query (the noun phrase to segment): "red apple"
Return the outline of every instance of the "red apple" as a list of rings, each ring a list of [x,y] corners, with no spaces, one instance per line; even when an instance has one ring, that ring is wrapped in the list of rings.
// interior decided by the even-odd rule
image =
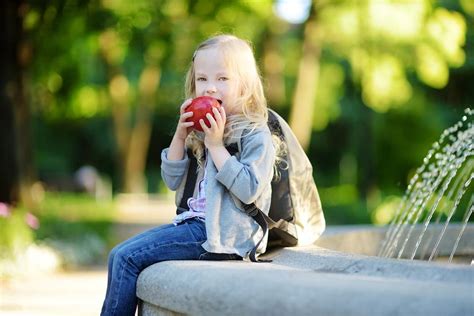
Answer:
[[[193,116],[187,119],[188,122],[194,122],[193,128],[197,130],[202,132],[203,130],[199,121],[203,119],[206,126],[210,127],[210,123],[206,117],[207,113],[210,113],[214,117],[212,110],[214,108],[220,108],[221,105],[221,101],[209,96],[202,96],[196,98],[192,100],[191,104],[186,108],[185,112],[193,112]]]

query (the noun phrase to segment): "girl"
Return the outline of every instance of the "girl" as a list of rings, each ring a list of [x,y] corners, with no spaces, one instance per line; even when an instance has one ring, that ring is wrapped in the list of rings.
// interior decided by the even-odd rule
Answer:
[[[168,260],[247,259],[250,252],[258,243],[264,234],[257,223],[244,212],[244,205],[253,203],[266,214],[269,210],[271,197],[271,183],[277,143],[272,137],[267,125],[267,107],[259,74],[251,47],[247,42],[232,35],[219,35],[209,39],[198,46],[186,77],[186,95],[188,99],[181,105],[179,122],[169,148],[163,150],[161,170],[164,181],[171,190],[176,190],[177,202],[182,193],[190,160],[188,152],[196,157],[199,167],[198,180],[194,196],[186,201],[189,209],[176,216],[172,224],[162,226],[143,233],[116,246],[109,255],[107,292],[101,315],[134,315],[137,303],[136,292],[136,282],[140,271],[155,263]],[[202,119],[199,123],[204,132],[193,131],[193,122],[187,121],[194,113],[185,111],[192,99],[199,96],[211,96],[221,101],[222,107],[213,110],[214,117],[208,113],[208,126]],[[240,141],[241,151],[234,155],[229,153],[225,146]],[[257,254],[265,251],[267,242],[265,238],[258,247]]]

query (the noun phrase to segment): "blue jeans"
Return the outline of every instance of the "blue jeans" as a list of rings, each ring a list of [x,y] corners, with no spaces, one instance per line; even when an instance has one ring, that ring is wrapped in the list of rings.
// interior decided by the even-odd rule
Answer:
[[[168,260],[197,260],[205,251],[201,246],[206,240],[206,234],[205,223],[201,220],[196,218],[192,218],[182,222],[176,226],[172,224],[160,226],[140,234],[125,241],[113,248],[109,254],[108,269],[108,281],[106,295],[103,305],[101,314],[102,316],[115,315],[135,315],[135,313],[138,301],[136,295],[136,283],[140,272],[149,266],[155,263]]]

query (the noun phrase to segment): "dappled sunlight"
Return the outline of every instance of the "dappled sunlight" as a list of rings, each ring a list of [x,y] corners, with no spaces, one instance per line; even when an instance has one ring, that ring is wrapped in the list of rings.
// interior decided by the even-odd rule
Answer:
[[[341,112],[339,101],[343,94],[343,85],[345,77],[344,70],[340,65],[333,63],[323,63],[321,66],[320,75],[320,79],[318,82],[318,88],[317,103],[315,106],[318,110],[318,114],[313,117],[313,129],[318,130],[324,130],[330,122],[338,118]]]
[[[474,2],[471,0],[460,0],[461,7],[469,14],[472,16],[474,16]]]
[[[395,41],[408,41],[408,42],[419,39],[423,26],[423,21],[427,13],[427,9],[426,0],[412,0],[408,2],[393,2],[376,0],[378,1],[370,1],[368,9],[368,24],[374,35],[384,38],[384,40],[391,39]]]
[[[460,13],[443,8],[433,8],[431,1],[421,0],[405,2],[397,2],[373,0],[365,3],[344,4],[334,4],[322,8],[319,14],[322,42],[350,60],[354,79],[361,84],[364,103],[375,111],[382,113],[408,103],[412,96],[412,85],[407,78],[414,70],[421,81],[434,88],[446,87],[449,77],[449,67],[459,67],[463,65],[466,58],[464,50],[466,31],[466,20]]]
[[[449,78],[449,71],[448,66],[438,51],[434,49],[430,46],[425,44],[420,44],[417,48],[416,53],[418,61],[416,69],[418,77],[425,83],[430,86],[436,88],[440,88],[444,87],[447,83]]]
[[[117,32],[113,29],[109,29],[101,34],[99,38],[99,42],[102,53],[108,63],[114,65],[123,62],[126,52],[126,43],[122,40]]]
[[[160,74],[158,67],[148,66],[142,73],[140,77],[139,85],[139,89],[142,94],[149,95],[155,92],[157,86],[159,82]]]
[[[177,0],[169,1],[169,0],[164,2],[164,3],[161,7],[162,12],[167,15],[173,18],[177,18],[186,16],[187,15],[188,7],[188,1],[182,0]]]
[[[384,198],[382,202],[375,209],[372,213],[372,222],[377,225],[385,225],[391,222],[395,218],[397,210],[401,202],[401,198],[397,196],[389,196]]]
[[[41,17],[39,12],[36,10],[29,10],[25,17],[23,21],[23,26],[26,30],[30,30],[35,28],[38,24],[40,20]]]
[[[449,79],[449,66],[458,67],[464,64],[466,57],[463,48],[465,43],[466,27],[466,23],[463,17],[459,13],[450,11],[439,7],[429,19],[426,26],[426,30],[429,41],[419,43],[416,48],[417,59],[416,70],[419,78],[428,85],[435,88],[440,88],[445,87]]]
[[[150,5],[149,1],[135,1],[131,2],[126,0],[100,0],[102,7],[111,11],[120,16],[136,15],[137,13],[144,12],[150,10],[152,6]],[[177,2],[179,1],[174,1]]]
[[[362,79],[362,82],[365,88],[363,92],[363,100],[377,112],[386,112],[392,107],[407,102],[411,96],[412,92],[411,87],[405,76],[403,64],[399,60],[389,55],[382,55],[378,56],[370,56],[366,64],[366,70]]]
[[[323,37],[325,42],[330,43],[334,43],[337,45],[347,41],[349,39],[358,40],[360,35],[359,32],[360,27],[357,7],[351,6],[330,6],[319,12],[322,25],[328,25],[323,30]],[[357,42],[351,44],[357,44]]]
[[[63,83],[63,79],[62,78],[58,73],[54,72],[48,77],[47,84],[48,90],[52,93],[54,93],[58,91],[61,87]]]
[[[349,205],[355,203],[358,199],[358,191],[356,186],[352,184],[342,184],[340,185],[331,187],[319,188],[319,192],[324,206]]]
[[[110,82],[109,89],[110,94],[114,101],[121,103],[125,102],[127,101],[123,101],[129,97],[129,83],[128,78],[122,75],[116,75],[118,76],[114,76]]]
[[[461,66],[465,61],[465,54],[462,48],[465,43],[466,27],[466,23],[463,17],[459,13],[450,11],[443,8],[438,8],[430,19],[427,24],[427,31],[431,39],[439,50],[451,65],[457,67]]]
[[[100,109],[103,108],[103,104],[101,102],[98,91],[94,88],[90,86],[84,86],[79,89],[73,102],[72,107],[72,111],[75,117],[92,117],[100,112]]]

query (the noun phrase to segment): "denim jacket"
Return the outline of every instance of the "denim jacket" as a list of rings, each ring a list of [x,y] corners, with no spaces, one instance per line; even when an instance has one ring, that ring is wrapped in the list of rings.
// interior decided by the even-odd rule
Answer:
[[[205,193],[206,199],[206,223],[207,241],[202,245],[207,252],[235,254],[247,258],[250,251],[262,237],[263,231],[255,221],[243,211],[243,204],[254,204],[268,215],[271,199],[271,182],[273,175],[273,167],[275,160],[275,152],[270,131],[266,125],[242,137],[240,141],[241,151],[230,157],[218,172],[209,154],[207,158],[206,169],[207,184]],[[189,162],[186,152],[184,158],[178,161],[171,161],[167,159],[168,147],[162,151],[161,175],[166,184],[171,190],[176,191],[177,206],[183,193]],[[260,245],[256,253],[263,253],[266,248],[267,242],[266,238]]]

